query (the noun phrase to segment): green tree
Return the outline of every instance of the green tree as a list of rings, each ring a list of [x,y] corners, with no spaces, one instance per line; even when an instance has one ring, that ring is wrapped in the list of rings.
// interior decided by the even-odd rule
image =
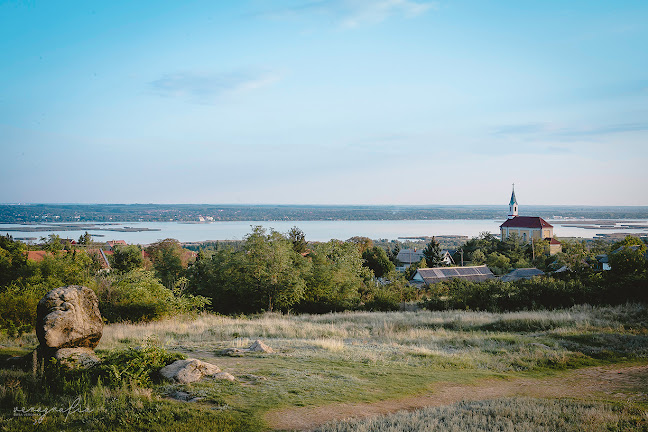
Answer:
[[[361,300],[361,294],[365,288],[365,269],[363,265],[363,260],[359,251],[355,244],[334,240],[328,242],[315,244],[309,256],[311,260],[311,267],[305,277],[307,286],[299,310],[306,312],[318,312],[339,311],[358,307]]]
[[[111,258],[111,267],[118,272],[126,273],[143,266],[142,250],[137,245],[129,245],[127,246],[117,246],[114,250],[114,252]]]
[[[81,235],[78,240],[78,244],[83,245],[87,245],[91,244],[92,240],[92,237],[86,230],[85,234]]]
[[[471,259],[471,263],[474,265],[480,265],[485,263],[486,261],[486,257],[484,254],[481,250],[482,249],[476,249],[473,253],[472,251]]]
[[[645,245],[637,245],[633,246],[624,246],[612,252],[608,255],[609,263],[611,269],[611,273],[618,276],[630,276],[640,274],[645,270],[647,265],[645,255]]]
[[[256,296],[265,300],[268,311],[273,311],[275,307],[281,309],[287,309],[302,299],[304,295],[305,283],[300,274],[299,267],[304,265],[304,258],[293,250],[293,244],[285,237],[272,229],[268,234],[262,226],[254,226],[251,234],[245,237],[243,248],[246,254],[247,268]]]
[[[359,236],[355,236],[348,239],[347,242],[354,244],[358,247],[360,254],[364,253],[367,250],[373,247],[373,241],[367,237]]]
[[[296,226],[290,229],[288,233],[288,238],[292,243],[294,251],[301,254],[307,252],[307,244],[304,232]]]
[[[6,236],[0,236],[0,288],[9,284],[23,275],[27,267],[27,260],[25,246],[22,242],[14,241],[12,237],[8,235]]]
[[[493,252],[487,256],[486,263],[489,268],[496,274],[503,274],[507,272],[511,267],[511,263],[509,258],[504,255],[497,252]]]
[[[395,266],[389,259],[385,250],[379,246],[375,246],[370,249],[365,250],[362,255],[365,266],[372,270],[374,275],[379,278],[395,270]]]
[[[149,245],[146,250],[151,259],[156,275],[167,288],[171,289],[179,278],[183,276],[188,263],[184,250],[179,242],[174,239],[165,239]]]
[[[43,249],[47,251],[55,254],[60,251],[64,248],[62,240],[60,236],[55,234],[51,234],[46,238],[41,238],[41,241],[43,241]]]
[[[440,245],[433,236],[431,240],[427,245],[425,249],[422,252],[428,266],[433,267],[438,267],[443,265]]]

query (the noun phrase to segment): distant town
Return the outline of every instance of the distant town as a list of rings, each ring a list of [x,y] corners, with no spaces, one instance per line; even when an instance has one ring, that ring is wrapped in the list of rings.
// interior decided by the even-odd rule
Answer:
[[[296,205],[227,205],[193,204],[172,205],[166,204],[1,204],[0,209],[0,223],[97,222],[155,222],[174,221],[204,223],[216,221],[281,221],[338,220],[427,220],[456,219],[498,219],[506,212],[506,206],[498,205],[483,206],[471,205],[460,206],[444,205],[412,206],[336,206]],[[524,205],[529,213],[548,219],[648,219],[648,206],[542,206]]]

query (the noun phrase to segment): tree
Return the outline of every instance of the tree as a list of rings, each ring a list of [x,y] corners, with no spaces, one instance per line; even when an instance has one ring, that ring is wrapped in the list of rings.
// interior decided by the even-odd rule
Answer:
[[[132,245],[128,246],[119,246],[114,249],[114,253],[111,258],[111,267],[118,272],[126,273],[143,266],[142,250],[138,246]]]
[[[305,235],[302,230],[295,226],[290,229],[288,233],[288,238],[292,243],[294,251],[301,254],[306,252],[307,248],[307,243],[305,239]]]
[[[387,255],[390,261],[397,267],[401,265],[401,263],[398,259],[398,254],[399,254],[401,250],[401,246],[400,242],[396,241],[395,242],[394,246],[392,249],[387,251]]]
[[[482,249],[477,249],[472,253],[471,260],[472,264],[476,265],[480,265],[485,263],[486,262],[486,258],[485,254],[480,250]]]
[[[364,260],[364,266],[372,270],[375,276],[379,278],[395,270],[395,266],[389,259],[384,249],[378,246],[375,246],[367,250],[361,255]]]
[[[288,239],[272,229],[268,235],[262,226],[255,226],[252,233],[245,237],[243,247],[247,263],[247,270],[254,285],[253,289],[257,297],[264,299],[270,312],[275,308],[286,309],[301,300],[304,294],[305,283],[300,274],[299,267],[304,264],[304,258],[293,250],[293,245]]]
[[[511,266],[510,259],[502,254],[497,252],[493,252],[487,256],[486,265],[496,274],[504,274],[509,270]]]
[[[348,239],[347,242],[355,244],[358,248],[361,255],[363,253],[367,250],[373,247],[373,241],[367,237],[359,236],[355,236]]]
[[[645,270],[647,265],[645,255],[645,246],[633,245],[635,246],[623,246],[608,255],[610,270],[612,274],[620,276],[629,276],[639,274]]]
[[[174,239],[165,239],[152,244],[145,249],[151,258],[156,275],[167,288],[171,289],[175,284],[176,280],[183,276],[184,271],[188,264],[184,250],[179,242]]]
[[[428,266],[433,267],[438,267],[443,265],[442,257],[441,252],[440,245],[433,236],[431,240],[427,245],[425,249],[422,252]]]
[[[92,236],[86,231],[85,234],[81,235],[78,240],[78,244],[83,245],[88,245],[90,244],[92,240]]]
[[[63,249],[63,244],[60,236],[55,234],[51,234],[46,238],[41,238],[41,241],[44,241],[43,246],[44,250],[52,253],[56,253]]]

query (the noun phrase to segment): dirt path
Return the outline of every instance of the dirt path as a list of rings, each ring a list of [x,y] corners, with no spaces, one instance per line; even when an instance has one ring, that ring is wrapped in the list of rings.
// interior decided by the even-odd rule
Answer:
[[[594,398],[648,400],[648,365],[634,366],[613,366],[586,368],[569,372],[545,379],[519,378],[509,380],[493,379],[483,380],[473,385],[460,385],[449,383],[441,383],[435,386],[432,393],[407,398],[387,400],[371,403],[339,403],[316,407],[301,407],[270,411],[265,418],[270,427],[281,430],[307,430],[331,421],[352,418],[363,418],[405,410],[412,410],[429,406],[442,406],[465,400],[480,400],[503,397],[518,396],[541,397],[575,397],[583,399]]]

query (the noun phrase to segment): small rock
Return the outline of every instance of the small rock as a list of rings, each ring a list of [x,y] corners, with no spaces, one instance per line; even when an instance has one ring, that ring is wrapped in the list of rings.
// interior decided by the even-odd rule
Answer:
[[[180,391],[176,391],[170,395],[173,398],[177,400],[186,401],[190,399],[191,397],[191,395],[189,393]]]
[[[80,368],[84,369],[92,367],[101,362],[92,349],[80,347],[78,348],[64,348],[56,350],[53,357],[70,368]]]
[[[222,379],[231,381],[235,381],[236,378],[232,375],[226,372],[221,372],[214,375],[213,376],[214,379]]]
[[[260,340],[256,340],[249,348],[250,353],[251,352],[256,352],[273,353],[273,349],[268,346]]]
[[[244,353],[249,351],[248,349],[232,348],[228,348],[218,351],[218,354],[222,355],[237,356],[242,356]]]
[[[180,383],[188,383],[198,381],[204,377],[216,374],[222,371],[218,367],[212,364],[195,359],[189,359],[185,360],[178,360],[160,370],[160,374],[164,377],[170,380],[174,380]]]

